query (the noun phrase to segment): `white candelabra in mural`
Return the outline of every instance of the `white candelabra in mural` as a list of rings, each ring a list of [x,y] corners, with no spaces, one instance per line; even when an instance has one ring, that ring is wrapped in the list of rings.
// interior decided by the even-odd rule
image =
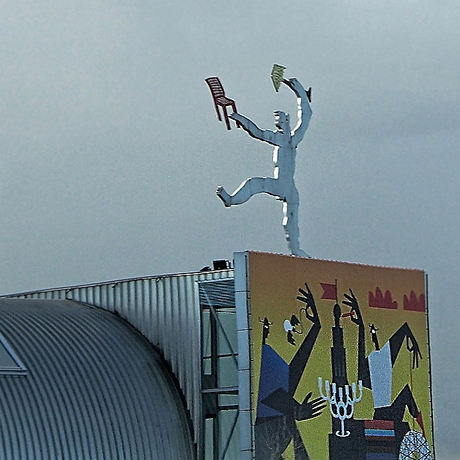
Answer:
[[[350,386],[346,385],[343,387],[337,387],[336,383],[330,384],[327,379],[325,383],[325,389],[326,395],[323,394],[323,389],[322,378],[318,377],[318,383],[320,394],[323,400],[328,401],[331,415],[335,418],[340,420],[341,424],[341,430],[336,432],[336,436],[341,437],[346,437],[350,435],[349,430],[345,431],[345,420],[353,417],[355,404],[361,401],[362,395],[362,381],[358,380],[359,390],[359,397],[357,397],[356,386],[355,382],[351,385],[351,391],[352,395],[350,395]],[[331,386],[332,388],[332,395],[331,392]]]

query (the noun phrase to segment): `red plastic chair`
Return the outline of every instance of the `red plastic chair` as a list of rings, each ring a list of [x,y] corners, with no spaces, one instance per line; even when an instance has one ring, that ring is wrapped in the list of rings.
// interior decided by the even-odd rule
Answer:
[[[219,105],[222,109],[228,131],[231,129],[230,123],[226,107],[231,105],[233,112],[237,112],[235,101],[226,97],[224,89],[218,77],[209,77],[205,80],[208,85],[210,89],[214,103],[217,116],[219,121],[223,121],[220,112]],[[241,127],[239,123],[237,123],[237,127]]]

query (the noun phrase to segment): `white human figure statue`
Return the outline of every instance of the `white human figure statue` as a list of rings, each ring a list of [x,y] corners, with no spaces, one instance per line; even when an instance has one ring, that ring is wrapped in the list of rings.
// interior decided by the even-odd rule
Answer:
[[[256,124],[246,117],[236,112],[229,117],[240,123],[241,127],[252,137],[275,146],[273,154],[274,170],[274,177],[253,177],[246,180],[230,196],[222,186],[218,187],[216,193],[227,207],[244,203],[256,194],[265,193],[276,197],[283,202],[283,224],[289,249],[293,255],[304,257],[310,257],[300,248],[299,241],[298,214],[299,196],[294,180],[296,150],[306,131],[312,114],[309,102],[309,94],[296,78],[282,80],[296,95],[298,104],[298,121],[296,127],[291,132],[289,115],[281,111],[275,111],[275,131],[267,130],[261,130]]]

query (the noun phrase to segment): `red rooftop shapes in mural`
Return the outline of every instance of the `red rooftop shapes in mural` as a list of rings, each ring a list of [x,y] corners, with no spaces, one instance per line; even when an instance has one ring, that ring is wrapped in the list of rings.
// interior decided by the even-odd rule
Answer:
[[[388,289],[385,293],[385,295],[383,295],[381,290],[378,286],[375,291],[375,295],[372,291],[369,291],[369,306],[376,308],[397,309],[397,302],[392,300],[392,296],[390,291]]]

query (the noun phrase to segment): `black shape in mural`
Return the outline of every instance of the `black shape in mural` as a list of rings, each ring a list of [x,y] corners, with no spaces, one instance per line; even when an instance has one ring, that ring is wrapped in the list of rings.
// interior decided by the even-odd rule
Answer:
[[[297,423],[320,416],[327,404],[330,414],[332,427],[329,436],[329,460],[397,460],[401,458],[413,458],[411,452],[416,453],[426,460],[432,459],[426,439],[422,416],[408,383],[392,401],[393,368],[403,346],[412,354],[411,367],[417,368],[422,357],[419,345],[408,323],[404,323],[388,340],[384,345],[380,346],[378,324],[368,324],[369,332],[374,350],[366,357],[366,328],[357,299],[351,289],[345,294],[342,305],[351,309],[343,314],[337,299],[337,285],[321,283],[324,291],[322,299],[334,300],[333,313],[334,322],[331,329],[332,343],[330,354],[332,375],[331,382],[318,379],[320,397],[311,400],[312,390],[300,404],[294,397],[320,332],[321,324],[314,298],[307,284],[297,297],[305,306],[283,322],[287,342],[294,347],[301,343],[289,364],[267,343],[272,324],[266,316],[262,321],[263,325],[260,376],[255,427],[255,460],[282,460],[286,450],[292,441],[295,460],[310,460]],[[358,381],[350,384],[347,372],[347,351],[344,340],[344,329],[341,324],[347,317],[358,327],[357,353]],[[360,403],[363,394],[363,387],[371,391],[374,405],[372,419],[354,419],[355,405]],[[406,410],[419,425],[422,433],[411,430],[408,422],[403,421]],[[422,447],[410,444],[412,439],[423,439]],[[310,328],[305,327],[301,319],[308,320]],[[408,457],[400,457],[409,451]],[[300,340],[304,333],[308,333]]]
[[[365,351],[365,327],[357,299],[350,288],[350,294],[345,294],[344,305],[350,307],[350,312],[342,315],[340,306],[335,304],[333,312],[334,316],[334,325],[332,329],[332,338],[331,357],[333,394],[335,399],[331,402],[331,392],[328,384],[325,399],[329,401],[332,421],[332,432],[329,436],[329,460],[364,460],[372,458],[384,458],[388,460],[397,460],[400,445],[403,439],[410,430],[409,424],[403,421],[406,408],[419,425],[425,437],[422,415],[418,408],[410,388],[407,384],[393,401],[391,402],[392,370],[404,342],[408,351],[412,354],[412,368],[418,367],[418,362],[422,357],[418,343],[408,324],[404,323],[381,348],[377,334],[378,330],[374,324],[369,325],[374,349],[367,357]],[[358,380],[362,386],[372,391],[374,406],[373,420],[354,420],[352,405],[349,401],[359,402],[360,398],[355,397],[357,392],[349,389],[346,371],[346,354],[343,345],[343,330],[340,326],[340,317],[350,317],[351,321],[358,326]],[[322,392],[322,382],[320,378],[319,383]]]
[[[301,295],[296,298],[306,305],[299,310],[300,321],[294,314],[289,322],[290,326],[285,325],[288,343],[295,344],[292,332],[303,333],[294,329],[301,324],[302,312],[308,321],[312,323],[308,333],[304,338],[290,363],[283,360],[267,342],[271,324],[266,316],[263,321],[262,350],[256,421],[255,422],[255,460],[282,460],[282,454],[293,440],[295,460],[310,460],[307,451],[297,426],[297,422],[310,419],[320,415],[325,406],[321,398],[316,398],[310,401],[313,392],[308,393],[303,402],[299,403],[294,397],[321,328],[319,317],[313,296],[307,284],[304,289],[298,289]]]

